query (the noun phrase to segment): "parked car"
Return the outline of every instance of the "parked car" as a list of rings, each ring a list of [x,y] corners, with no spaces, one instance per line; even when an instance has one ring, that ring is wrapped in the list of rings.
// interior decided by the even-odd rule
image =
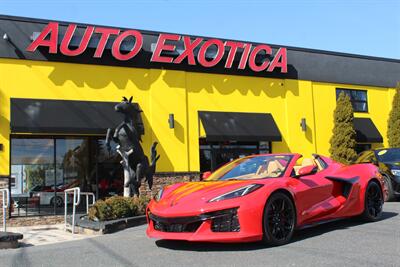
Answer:
[[[311,158],[304,158],[299,165],[300,154],[264,154],[239,158],[223,166],[212,173],[204,173],[204,181],[180,183],[164,187],[149,204],[147,210],[148,225],[147,235],[153,238],[195,241],[232,242],[262,241],[271,245],[281,245],[289,242],[295,229],[302,228],[342,218],[360,216],[367,221],[375,221],[380,218],[384,201],[383,191],[384,181],[377,167],[372,164],[359,164],[345,166],[326,157],[315,155]]]
[[[64,190],[72,187],[79,186],[79,180],[77,179],[67,184],[60,184],[55,187],[53,186],[37,185],[31,188],[28,193],[20,194],[13,194],[13,202],[16,209],[21,205],[24,205],[25,203],[30,206],[45,205],[49,205],[58,207],[62,207],[64,204]],[[71,203],[72,198],[69,198],[68,203]]]
[[[400,148],[384,148],[378,149],[365,151],[360,154],[356,162],[359,163],[372,163],[378,166],[380,171],[384,178],[388,193],[388,201],[392,201],[398,199],[400,195]]]

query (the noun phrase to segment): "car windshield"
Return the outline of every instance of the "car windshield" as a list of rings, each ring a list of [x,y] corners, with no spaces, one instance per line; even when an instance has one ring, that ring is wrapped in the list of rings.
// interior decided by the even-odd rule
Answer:
[[[237,180],[248,180],[266,178],[279,177],[283,176],[284,173],[292,158],[292,155],[267,155],[263,156],[259,156],[240,158],[229,163],[220,168],[211,174],[206,180],[207,181]]]
[[[400,148],[392,148],[390,149],[386,149],[376,150],[376,156],[380,162],[400,162]]]

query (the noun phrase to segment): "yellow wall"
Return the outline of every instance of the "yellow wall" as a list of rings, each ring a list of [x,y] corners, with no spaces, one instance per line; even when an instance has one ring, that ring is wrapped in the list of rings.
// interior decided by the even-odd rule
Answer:
[[[383,147],[388,145],[387,140],[387,121],[392,104],[392,100],[394,95],[394,88],[371,87],[367,86],[360,86],[345,84],[330,84],[315,82],[313,82],[314,108],[316,132],[316,151],[321,154],[329,155],[329,139],[330,139],[333,126],[333,119],[332,115],[337,103],[331,100],[336,98],[336,87],[351,89],[367,90],[368,104],[368,112],[355,112],[353,117],[366,118],[371,118],[371,119],[383,137],[383,144],[377,143],[372,144],[373,148]]]
[[[275,79],[241,76],[196,73],[169,70],[129,68],[6,59],[0,59],[0,143],[4,144],[4,150],[0,152],[0,174],[9,174],[10,98],[26,98],[105,101],[119,102],[122,96],[133,96],[143,110],[142,116],[145,124],[145,133],[143,144],[145,151],[149,151],[150,144],[156,140],[160,143],[157,149],[161,155],[156,171],[199,171],[199,149],[198,140],[201,133],[201,126],[198,119],[198,110],[245,112],[260,112],[272,114],[281,132],[283,138],[282,142],[272,142],[273,152],[298,152],[308,155],[315,152],[328,155],[329,143],[332,126],[332,114],[335,107],[335,87],[342,87],[368,90],[369,114],[355,113],[356,117],[370,117],[384,137],[386,146],[386,123],[394,91],[386,88],[319,83],[306,81]],[[168,116],[172,112],[175,117],[175,129],[169,129]],[[307,131],[302,133],[300,125],[301,118],[307,118]]]

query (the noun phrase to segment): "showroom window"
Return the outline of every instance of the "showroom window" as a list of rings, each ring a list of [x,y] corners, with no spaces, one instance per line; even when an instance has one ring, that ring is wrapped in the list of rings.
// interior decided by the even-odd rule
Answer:
[[[85,192],[94,192],[99,199],[123,193],[123,172],[116,152],[108,153],[102,137],[75,137],[71,136],[59,137],[52,137],[14,136],[11,140],[11,177],[10,187],[14,206],[11,216],[47,215],[64,213],[64,190],[73,187],[78,187]],[[81,201],[78,211],[85,210],[85,201]],[[72,209],[71,199],[68,199],[67,208]],[[111,143],[114,148],[117,144]]]
[[[340,88],[336,88],[336,98],[337,100],[341,92],[343,92],[349,96],[353,107],[354,112],[368,112],[368,106],[367,91],[365,90],[356,90]]]

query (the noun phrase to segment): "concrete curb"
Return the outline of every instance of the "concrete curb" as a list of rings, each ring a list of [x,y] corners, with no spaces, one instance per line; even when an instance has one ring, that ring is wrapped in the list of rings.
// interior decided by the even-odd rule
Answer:
[[[76,221],[75,230],[77,233],[82,234],[99,235],[112,233],[128,228],[142,225],[147,223],[146,216],[144,215],[125,218],[115,220],[107,221],[92,221],[87,218],[87,215],[76,215],[75,220]],[[67,222],[70,224],[72,223],[71,216],[67,218]]]

